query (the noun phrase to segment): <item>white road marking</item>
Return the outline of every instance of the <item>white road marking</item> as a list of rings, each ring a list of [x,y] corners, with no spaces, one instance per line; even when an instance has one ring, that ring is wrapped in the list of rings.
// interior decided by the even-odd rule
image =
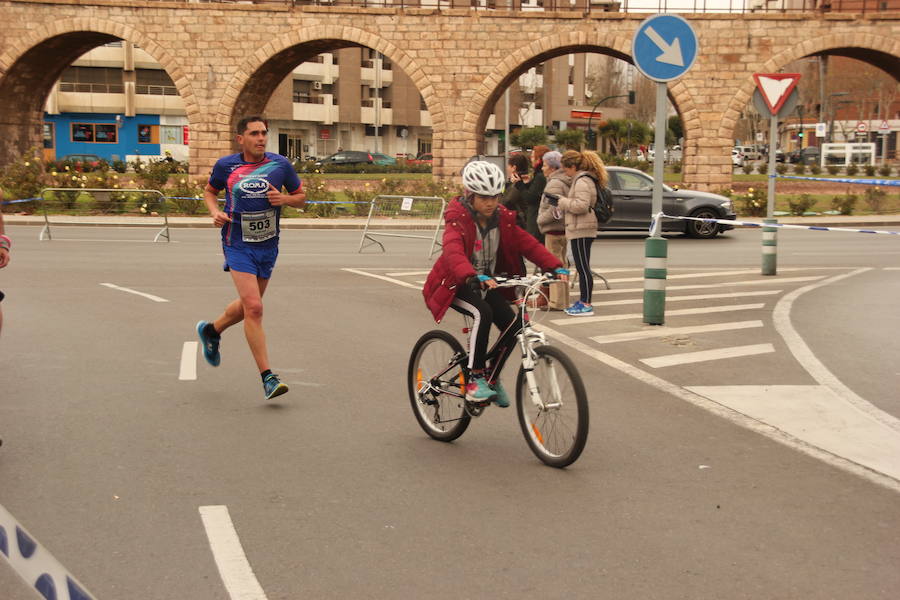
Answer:
[[[366,272],[362,270],[349,268],[343,268],[342,270],[349,272],[374,278],[386,281],[405,287],[417,290],[421,290],[421,287],[400,280],[385,276]]]
[[[895,491],[900,492],[900,481],[886,474],[861,465],[853,460],[827,450],[820,448],[768,423],[766,417],[752,417],[695,392],[672,383],[589,346],[584,343],[552,329],[535,324],[536,328],[546,332],[551,340],[559,342],[600,362],[659,390],[704,409],[731,422],[766,436],[787,446]]]
[[[764,279],[710,284],[670,285],[666,286],[667,291],[680,290],[705,289],[720,289],[732,286],[759,285],[780,285],[786,283],[793,283],[809,281],[817,281],[825,278],[825,275],[817,276],[796,277],[790,278],[772,277]],[[627,293],[643,292],[643,287],[631,288],[597,289],[596,283],[593,293],[594,296],[601,295]]]
[[[179,375],[179,380],[197,380],[197,355],[199,344],[197,341],[184,342],[181,357]]]
[[[760,296],[775,295],[780,293],[784,290],[764,290],[760,291],[751,291],[720,294],[688,295],[680,296],[667,294],[666,299],[666,303],[672,302],[717,299],[740,298],[755,296]],[[609,301],[602,301],[601,306],[630,305],[633,304],[643,304],[643,298],[628,299]]]
[[[794,301],[801,295],[816,288],[859,274],[872,270],[871,268],[861,268],[848,273],[837,275],[818,283],[794,290],[779,300],[773,312],[773,320],[775,328],[785,341],[791,352],[800,364],[817,382],[831,390],[835,395],[865,414],[900,433],[900,420],[863,399],[844,384],[817,358],[794,328],[790,320],[790,312]]]
[[[711,350],[664,355],[639,360],[652,368],[658,368],[739,357],[771,353],[775,352],[774,346],[768,343],[761,344],[720,348]]]
[[[687,389],[753,418],[762,420],[803,441],[900,480],[900,434],[849,405],[826,386],[773,385],[769,386],[692,386]]]
[[[151,300],[155,302],[169,302],[169,300],[153,295],[146,293],[134,290],[129,288],[121,287],[111,283],[100,283],[100,285],[113,289],[137,295]]]
[[[673,316],[699,314],[704,314],[735,311],[760,309],[764,307],[766,303],[750,304],[730,305],[665,311],[665,316]],[[563,326],[583,323],[624,320],[638,318],[643,318],[643,313],[631,313],[629,314],[609,315],[590,317],[571,317],[563,319],[554,319],[549,321],[555,325],[559,325]]]
[[[428,275],[430,271],[424,271],[418,270],[420,271],[411,271],[393,272],[385,273],[385,275],[392,277],[413,276]]]
[[[724,331],[762,327],[764,322],[758,320],[746,321],[712,324],[692,327],[679,327],[655,326],[640,331],[592,337],[591,340],[599,344],[612,343],[678,335]]]
[[[216,506],[200,506],[199,510],[221,578],[229,595],[232,600],[266,600],[266,596],[255,575],[246,557],[226,506],[217,504]]]
[[[900,270],[900,267],[884,267],[883,270],[889,271],[893,271]]]

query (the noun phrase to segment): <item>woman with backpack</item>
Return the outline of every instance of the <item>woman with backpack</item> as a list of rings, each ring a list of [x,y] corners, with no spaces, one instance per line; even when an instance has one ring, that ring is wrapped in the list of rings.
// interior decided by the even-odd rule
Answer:
[[[593,278],[590,266],[591,245],[597,234],[598,222],[594,210],[598,197],[598,189],[608,187],[609,176],[600,157],[593,151],[580,152],[571,150],[564,153],[561,158],[562,171],[573,179],[567,195],[544,194],[550,203],[556,205],[563,211],[566,237],[570,244],[576,269],[579,277],[580,299],[565,311],[570,316],[589,316],[593,314],[592,302]]]

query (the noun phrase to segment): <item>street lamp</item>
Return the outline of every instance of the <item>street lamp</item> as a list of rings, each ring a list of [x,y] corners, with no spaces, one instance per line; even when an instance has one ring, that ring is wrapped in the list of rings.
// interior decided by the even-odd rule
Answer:
[[[835,113],[835,108],[834,104],[831,99],[832,97],[845,96],[849,95],[851,93],[844,91],[840,92],[836,92],[828,94],[828,105],[830,117],[827,139],[828,143],[831,143],[833,140],[833,129]]]
[[[632,91],[627,94],[621,95],[614,95],[608,96],[598,101],[593,107],[590,113],[587,128],[589,139],[591,136],[591,124],[592,118],[597,108],[604,102],[610,99],[627,97],[632,104],[634,97]],[[594,150],[598,149],[597,148],[596,141],[596,136],[593,140],[594,144]]]

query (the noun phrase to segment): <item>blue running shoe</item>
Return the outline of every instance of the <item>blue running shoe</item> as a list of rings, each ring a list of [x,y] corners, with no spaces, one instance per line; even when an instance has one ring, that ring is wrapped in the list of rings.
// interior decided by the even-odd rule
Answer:
[[[566,314],[573,316],[588,316],[593,315],[593,307],[583,304],[580,300],[575,302],[572,306],[565,310]]]
[[[490,400],[496,396],[496,392],[490,387],[484,377],[477,377],[470,381],[466,388],[466,399],[470,402],[484,402]]]
[[[500,407],[505,408],[510,406],[509,398],[504,388],[501,383],[498,381],[491,385],[491,388],[495,391],[496,395],[493,399],[493,401],[496,405]]]
[[[202,320],[198,322],[196,329],[198,333],[203,350],[204,357],[209,364],[214,367],[219,366],[221,358],[219,351],[220,336],[211,337],[205,334],[205,329],[208,322]]]
[[[289,389],[287,385],[281,382],[275,374],[269,374],[263,382],[266,400],[268,400],[286,393]]]

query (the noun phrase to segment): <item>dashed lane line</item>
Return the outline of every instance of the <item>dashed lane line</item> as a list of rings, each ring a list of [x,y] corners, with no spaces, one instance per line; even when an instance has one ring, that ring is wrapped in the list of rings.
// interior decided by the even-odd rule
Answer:
[[[150,294],[142,292],[128,288],[119,286],[111,283],[100,283],[100,285],[113,289],[140,296],[146,298],[155,302],[162,303],[169,302],[169,300]]]
[[[653,368],[659,368],[740,357],[771,353],[775,352],[774,345],[767,343],[762,344],[727,347],[710,350],[664,355],[640,359],[641,362]]]
[[[198,507],[201,517],[218,570],[231,600],[266,600],[266,596],[247,559],[226,506],[221,505]]]
[[[199,344],[197,341],[184,342],[180,361],[179,380],[197,380],[197,355]]]
[[[766,303],[749,304],[729,305],[665,311],[666,316],[678,316],[698,314],[706,314],[713,313],[760,309],[764,307]],[[628,313],[630,314],[607,315],[602,316],[556,319],[550,320],[550,323],[561,326],[597,322],[624,320],[639,318],[643,318],[643,313]]]
[[[689,327],[681,327],[655,326],[645,330],[591,337],[591,340],[599,344],[633,341],[661,337],[696,334],[701,333],[727,331],[763,327],[763,322],[759,320],[731,322]]]
[[[386,281],[405,287],[417,290],[421,290],[421,286],[414,285],[398,279],[386,276],[367,272],[363,270],[350,268],[342,268],[341,270],[353,273]]]

